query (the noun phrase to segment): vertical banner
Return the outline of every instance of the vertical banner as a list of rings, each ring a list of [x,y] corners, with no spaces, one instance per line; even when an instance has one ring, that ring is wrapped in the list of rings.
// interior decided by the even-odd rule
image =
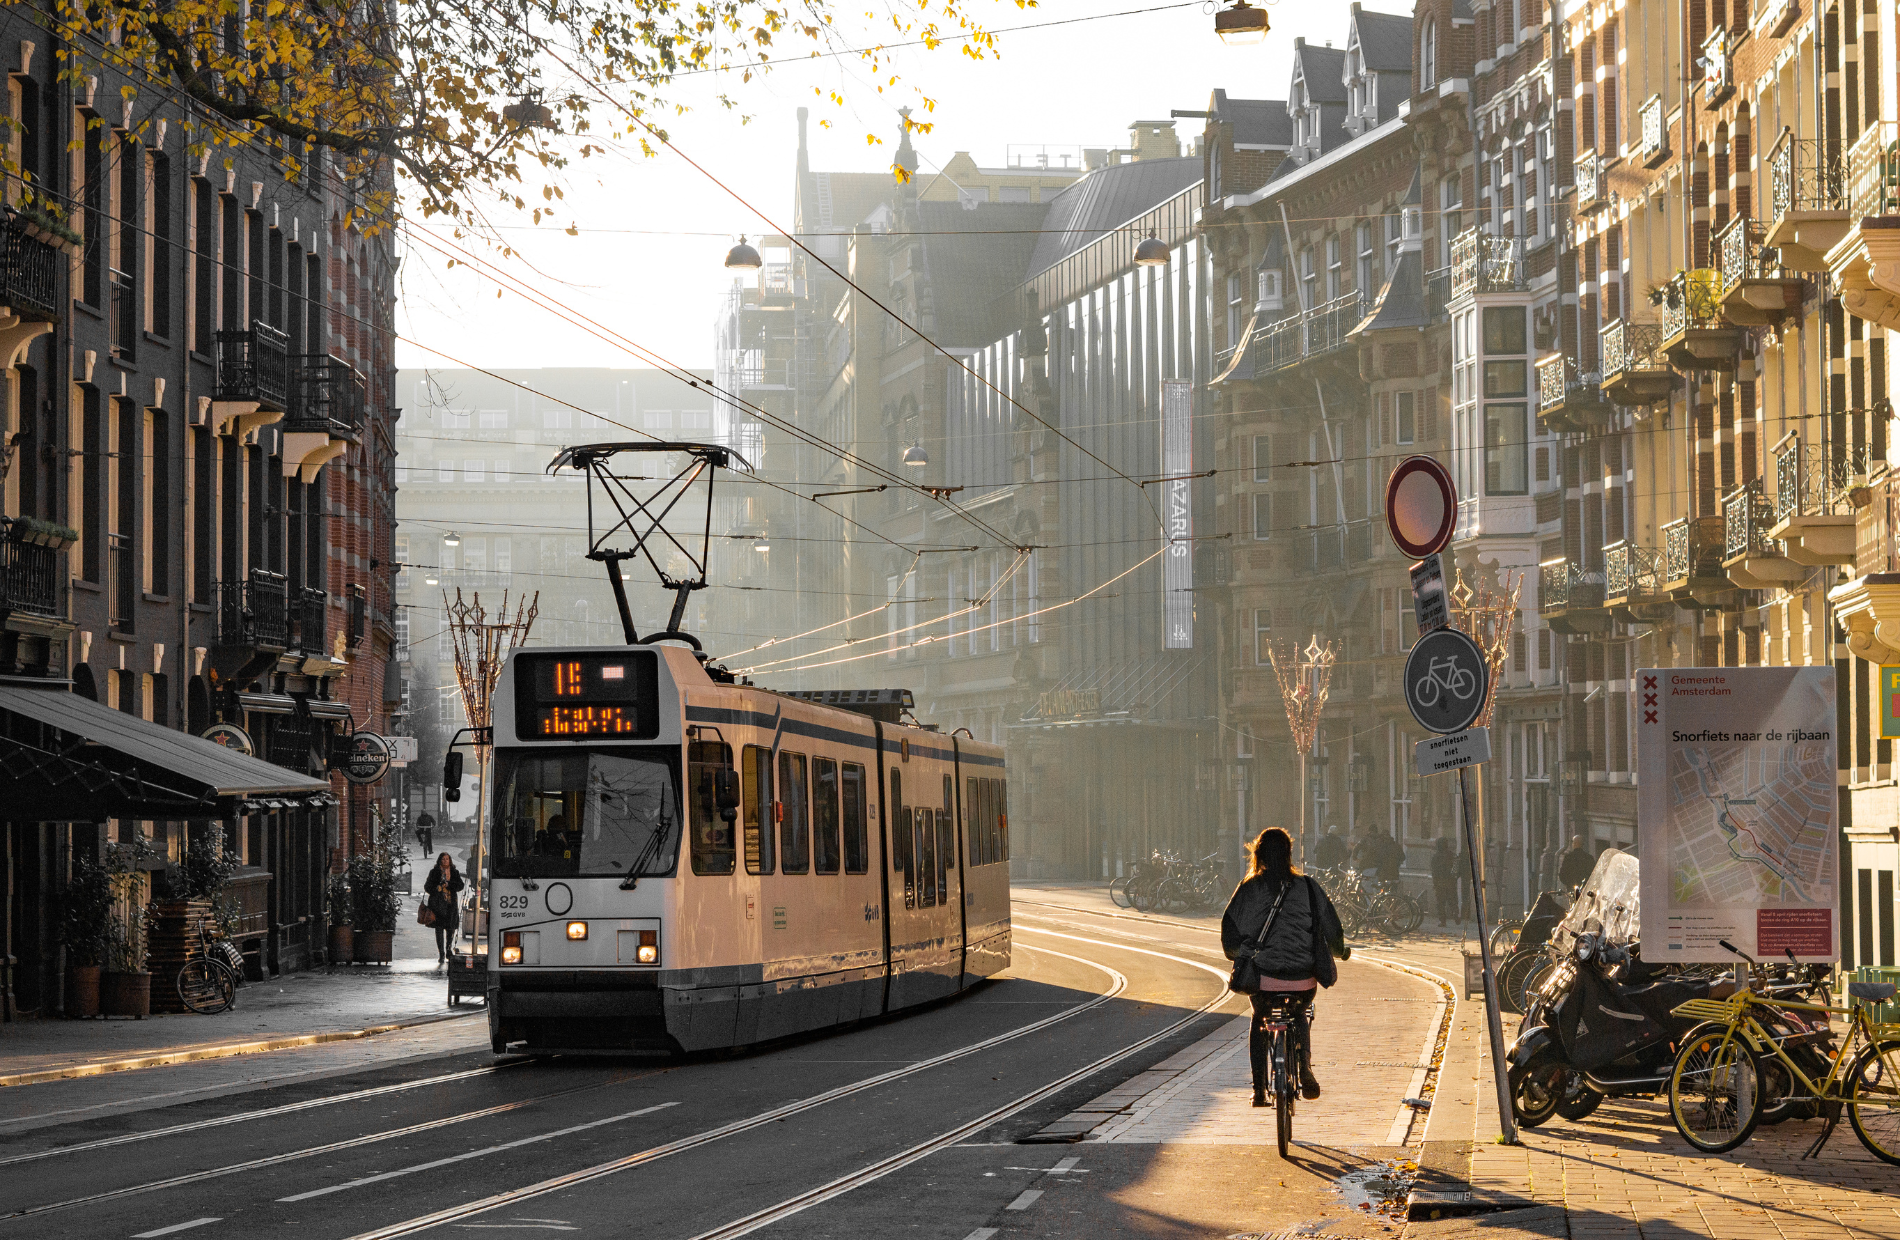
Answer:
[[[1186,380],[1164,380],[1161,384],[1161,474],[1170,481],[1162,482],[1165,531],[1172,541],[1163,558],[1165,649],[1192,649],[1194,644],[1193,541],[1190,480],[1185,476],[1192,472],[1193,384]]]
[[[1783,959],[1789,949],[1805,963],[1838,960],[1836,673],[1831,667],[1638,669],[1637,745],[1641,928],[1644,960],[1654,963],[1741,962],[1718,944],[1723,939],[1760,960]]]

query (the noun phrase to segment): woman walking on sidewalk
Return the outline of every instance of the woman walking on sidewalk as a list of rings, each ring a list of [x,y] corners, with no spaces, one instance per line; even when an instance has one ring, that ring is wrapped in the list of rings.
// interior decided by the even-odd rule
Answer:
[[[1319,1098],[1322,1090],[1311,1067],[1310,1026],[1312,997],[1320,985],[1331,986],[1338,976],[1333,958],[1348,959],[1350,952],[1334,905],[1317,881],[1303,874],[1292,863],[1292,842],[1285,829],[1268,827],[1250,846],[1250,869],[1227,906],[1221,929],[1224,952],[1231,961],[1250,955],[1259,975],[1258,992],[1250,995],[1253,1011],[1249,1040],[1255,1106],[1265,1106],[1267,1036],[1261,1021],[1278,999],[1287,999],[1291,1017],[1289,1034],[1298,1064],[1301,1093],[1308,1100]]]
[[[441,852],[425,883],[427,907],[432,915],[438,950],[438,964],[445,963],[458,926],[459,910],[458,896],[465,886],[465,879],[456,869],[449,852]]]

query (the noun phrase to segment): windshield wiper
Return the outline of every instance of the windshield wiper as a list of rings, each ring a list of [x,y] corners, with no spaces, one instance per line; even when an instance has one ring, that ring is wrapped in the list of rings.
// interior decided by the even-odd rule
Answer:
[[[628,873],[619,886],[621,890],[636,890],[639,878],[643,876],[647,867],[657,856],[670,828],[670,822],[663,816],[629,869]]]

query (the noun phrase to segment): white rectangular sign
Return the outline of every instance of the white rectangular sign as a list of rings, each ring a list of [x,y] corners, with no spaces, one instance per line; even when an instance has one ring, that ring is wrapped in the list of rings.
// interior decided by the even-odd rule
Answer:
[[[1436,553],[1425,557],[1411,566],[1410,573],[1418,632],[1423,634],[1445,626],[1449,623],[1447,594],[1441,556]]]
[[[1422,778],[1490,761],[1491,751],[1488,727],[1474,727],[1461,732],[1436,736],[1419,741],[1415,746],[1416,769]]]
[[[1789,948],[1804,962],[1835,961],[1839,955],[1838,911],[1836,683],[1832,667],[1642,669],[1637,672],[1638,853],[1641,866],[1641,936],[1644,959],[1653,963],[1740,962],[1718,943],[1724,939],[1758,959],[1784,959]]]
[[[1163,380],[1160,424],[1161,471],[1166,481],[1161,483],[1167,536],[1171,539],[1163,559],[1165,649],[1192,649],[1194,644],[1193,545],[1190,474],[1193,469],[1192,436],[1193,385],[1187,380]]]

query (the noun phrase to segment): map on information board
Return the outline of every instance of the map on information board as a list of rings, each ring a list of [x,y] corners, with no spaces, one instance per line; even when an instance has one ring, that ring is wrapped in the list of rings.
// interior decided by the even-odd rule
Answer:
[[[1784,959],[1788,949],[1807,962],[1838,957],[1836,766],[1834,674],[1831,668],[1677,668],[1638,671],[1639,855],[1642,861],[1643,953],[1650,962],[1738,962],[1718,941],[1725,939],[1755,957]]]

